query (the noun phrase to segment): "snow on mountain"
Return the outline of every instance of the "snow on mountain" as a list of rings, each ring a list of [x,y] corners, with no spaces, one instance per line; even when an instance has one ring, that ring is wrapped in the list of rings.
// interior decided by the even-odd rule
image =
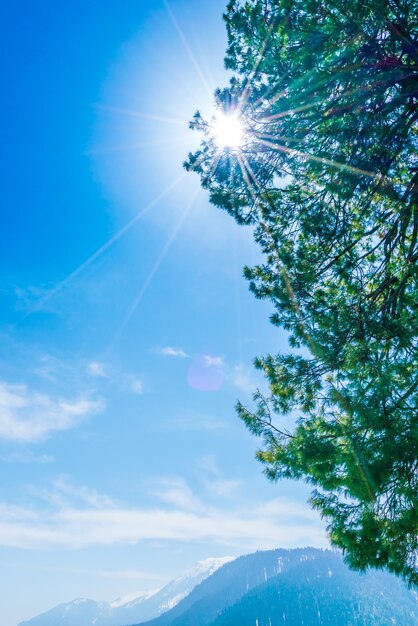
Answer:
[[[138,603],[145,600],[159,592],[160,588],[156,590],[148,591],[142,591],[123,596],[111,602],[110,605],[111,608],[117,608],[135,603]]]
[[[27,622],[22,622],[20,626],[93,626],[96,622],[99,616],[105,616],[109,614],[110,610],[110,606],[104,602],[98,602],[89,599],[79,598],[68,603],[64,603],[57,606],[47,612],[37,616]]]
[[[383,572],[373,571],[362,574],[352,571],[344,564],[341,554],[335,551],[310,548],[300,548],[290,550],[280,549],[258,552],[240,557],[221,568],[193,589],[190,594],[173,608],[141,626],[287,626],[291,625],[322,626],[418,626],[418,606],[414,594],[396,577]]]
[[[155,597],[159,605],[158,611],[155,616],[157,616],[166,611],[172,608],[191,592],[193,588],[197,586],[201,582],[212,574],[223,565],[233,560],[233,557],[224,557],[222,558],[211,558],[200,561],[194,566],[188,570],[182,575],[169,583],[158,592]]]
[[[120,626],[150,620],[171,609],[190,593],[193,589],[223,565],[233,560],[232,556],[221,558],[211,558],[200,561],[191,568],[159,590],[140,592],[121,597],[109,603],[80,598],[68,603],[59,605],[47,612],[19,624],[19,626]]]

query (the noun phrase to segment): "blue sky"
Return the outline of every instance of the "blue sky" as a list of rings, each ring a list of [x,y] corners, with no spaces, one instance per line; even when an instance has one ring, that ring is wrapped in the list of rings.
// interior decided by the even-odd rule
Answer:
[[[3,140],[1,144],[2,204],[0,300],[2,316],[0,356],[0,458],[3,479],[0,485],[0,598],[3,626],[11,626],[59,603],[80,596],[103,600],[161,584],[202,558],[246,553],[261,548],[326,544],[324,525],[306,504],[307,489],[296,483],[269,484],[254,456],[258,443],[241,425],[233,409],[237,398],[250,403],[252,390],[264,384],[252,367],[253,356],[286,348],[286,336],[269,324],[270,305],[253,299],[242,276],[242,267],[259,259],[248,228],[235,226],[231,218],[209,204],[196,176],[183,172],[182,161],[198,140],[186,125],[196,109],[211,114],[213,88],[228,83],[222,60],[226,42],[222,17],[225,0],[198,3],[191,0],[140,0],[40,1],[8,3],[2,23]]]

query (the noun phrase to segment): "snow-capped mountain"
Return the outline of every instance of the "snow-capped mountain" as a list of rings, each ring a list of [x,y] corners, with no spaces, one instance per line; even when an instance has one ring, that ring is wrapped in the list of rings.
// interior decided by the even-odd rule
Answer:
[[[223,565],[233,560],[233,557],[224,557],[222,558],[211,558],[200,561],[178,578],[170,582],[157,593],[155,594],[154,599],[158,604],[158,611],[154,614],[157,616],[173,607],[184,598],[201,582],[207,578]]]
[[[240,557],[216,571],[199,585],[172,609],[139,626],[357,626],[418,626],[418,604],[416,595],[399,578],[384,572],[374,570],[361,574],[351,570],[344,564],[341,554],[335,551],[310,548],[299,548],[290,550],[280,549],[258,552]]]
[[[198,585],[223,565],[233,560],[232,556],[231,557],[211,558],[201,561],[159,590],[140,592],[121,597],[109,603],[80,598],[65,604],[61,604],[50,610],[18,625],[20,626],[120,626],[128,624],[138,623],[155,618],[172,608],[183,599]]]
[[[159,589],[149,591],[142,591],[123,596],[118,598],[110,603],[110,608],[117,608],[138,602],[138,603],[143,600],[147,599],[156,594],[161,590]]]

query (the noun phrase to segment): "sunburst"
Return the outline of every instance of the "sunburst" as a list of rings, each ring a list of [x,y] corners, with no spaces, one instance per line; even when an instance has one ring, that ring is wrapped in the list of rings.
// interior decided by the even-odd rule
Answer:
[[[211,131],[216,145],[220,148],[224,148],[239,149],[245,142],[245,131],[243,123],[239,116],[235,113],[227,113],[219,112],[215,117],[211,127]]]

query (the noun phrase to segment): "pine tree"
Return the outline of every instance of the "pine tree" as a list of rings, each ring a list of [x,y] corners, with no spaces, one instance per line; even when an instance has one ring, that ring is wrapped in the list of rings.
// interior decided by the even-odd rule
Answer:
[[[240,120],[246,134],[240,146],[218,147],[212,124],[197,113],[190,126],[204,132],[200,149],[189,157],[185,167],[198,173],[214,204],[228,211],[239,223],[253,225],[255,237],[264,254],[263,264],[243,270],[256,297],[269,299],[275,307],[271,322],[289,331],[290,353],[258,357],[255,364],[268,378],[270,394],[254,393],[254,407],[237,406],[238,414],[253,433],[263,438],[264,446],[257,454],[269,479],[302,478],[313,486],[311,503],[326,518],[331,542],[342,549],[349,565],[360,570],[369,567],[386,568],[417,585],[416,559],[418,542],[417,473],[418,227],[418,0],[252,0],[245,3],[230,1],[225,16],[228,38],[226,66],[235,73],[228,88],[215,92],[217,109]],[[280,426],[280,415],[295,415],[295,427],[288,431]]]

